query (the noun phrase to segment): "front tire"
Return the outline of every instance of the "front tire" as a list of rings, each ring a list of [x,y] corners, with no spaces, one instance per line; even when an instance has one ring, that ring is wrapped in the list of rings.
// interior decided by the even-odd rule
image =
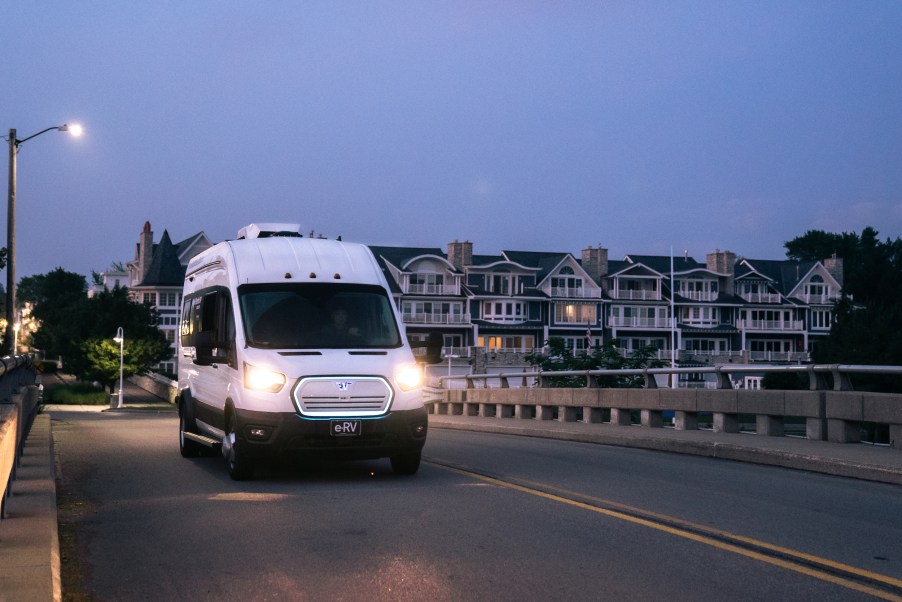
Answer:
[[[390,460],[393,471],[397,474],[402,475],[412,475],[417,472],[421,461],[421,452],[418,451],[414,453],[402,454],[391,456]]]
[[[222,452],[227,464],[229,476],[232,480],[239,481],[248,480],[253,477],[254,467],[253,460],[246,455],[242,450],[243,442],[238,439],[238,421],[237,414],[232,410],[229,418],[227,431],[222,443]]]

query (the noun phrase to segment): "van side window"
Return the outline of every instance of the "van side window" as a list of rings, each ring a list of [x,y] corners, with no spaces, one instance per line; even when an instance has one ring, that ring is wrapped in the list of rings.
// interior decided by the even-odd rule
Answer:
[[[217,290],[208,292],[201,296],[189,298],[184,301],[181,328],[181,340],[183,347],[203,345],[234,348],[235,327],[229,294],[225,291]]]
[[[193,299],[189,298],[184,300],[182,308],[180,328],[181,344],[186,347],[192,346],[191,339],[191,335],[193,334],[192,305]]]

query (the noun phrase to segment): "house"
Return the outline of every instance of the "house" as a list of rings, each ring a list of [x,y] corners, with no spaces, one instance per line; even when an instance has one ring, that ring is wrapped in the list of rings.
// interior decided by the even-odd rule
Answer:
[[[125,265],[125,270],[111,270],[102,274],[102,287],[111,288],[116,284],[127,287],[132,300],[155,306],[160,316],[160,327],[172,347],[172,358],[153,368],[160,372],[174,374],[177,370],[177,339],[184,274],[188,261],[196,254],[212,246],[213,242],[202,231],[178,243],[173,243],[168,232],[164,230],[159,242],[155,244],[150,222],[145,222],[136,245],[134,258]]]
[[[660,359],[686,368],[732,362],[808,362],[811,350],[829,333],[834,305],[842,291],[842,258],[803,262],[741,258],[731,251],[714,250],[701,263],[685,253],[678,257],[629,254],[615,261],[601,245],[584,248],[579,257],[563,252],[505,250],[493,255],[473,254],[473,242],[454,240],[444,248],[370,246],[385,275],[410,339],[424,341],[431,332],[441,332],[450,373],[452,357],[476,372],[526,368],[525,354],[544,347],[550,338],[561,338],[575,353],[613,343],[623,355],[652,348]],[[183,275],[189,258],[214,244],[202,231],[176,244],[165,230],[156,244],[149,222],[144,225],[132,260],[121,269],[103,273],[103,284],[124,280],[133,299],[156,306],[161,318],[160,326],[176,350]],[[683,386],[706,386],[699,375],[681,375]],[[161,371],[174,372],[175,358],[158,367]]]
[[[517,366],[510,357],[543,347],[551,337],[561,337],[569,348],[578,351],[614,342],[623,355],[651,347],[660,359],[685,367],[731,362],[806,362],[816,342],[829,333],[833,305],[840,298],[842,283],[842,259],[832,258],[818,262],[755,260],[742,258],[729,251],[715,250],[701,263],[686,254],[680,257],[628,254],[621,260],[610,260],[603,246],[584,248],[579,259],[565,252],[503,251],[498,255],[476,255],[470,241],[453,241],[444,253],[437,248],[371,247],[382,264],[410,336],[421,339],[436,329],[444,335],[447,354],[487,357],[482,366]],[[683,376],[685,385],[705,386],[687,375]]]

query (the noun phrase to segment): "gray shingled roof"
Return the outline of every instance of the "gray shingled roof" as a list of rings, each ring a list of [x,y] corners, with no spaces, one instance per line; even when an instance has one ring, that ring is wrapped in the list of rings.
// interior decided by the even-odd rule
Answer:
[[[143,280],[138,286],[179,286],[183,284],[186,268],[182,266],[179,260],[177,247],[173,244],[167,231],[164,230],[162,237],[159,243],[155,246],[151,263]]]
[[[785,295],[789,294],[817,263],[813,261],[800,262],[783,260],[763,260],[745,259],[746,264],[759,273],[771,279],[778,291]],[[737,268],[736,277],[738,278],[749,275],[749,271],[743,269],[742,274]]]
[[[551,271],[563,262],[566,258],[572,256],[568,253],[554,252],[507,251],[501,253],[510,260],[526,267],[535,267],[540,269],[537,275],[537,282],[543,281]]]

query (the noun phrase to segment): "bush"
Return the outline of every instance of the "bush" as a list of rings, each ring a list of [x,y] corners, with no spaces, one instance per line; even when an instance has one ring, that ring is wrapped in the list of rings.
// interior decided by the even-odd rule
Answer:
[[[57,385],[44,392],[44,403],[52,404],[71,405],[103,405],[109,403],[110,394],[88,383],[78,383],[74,384]]]

